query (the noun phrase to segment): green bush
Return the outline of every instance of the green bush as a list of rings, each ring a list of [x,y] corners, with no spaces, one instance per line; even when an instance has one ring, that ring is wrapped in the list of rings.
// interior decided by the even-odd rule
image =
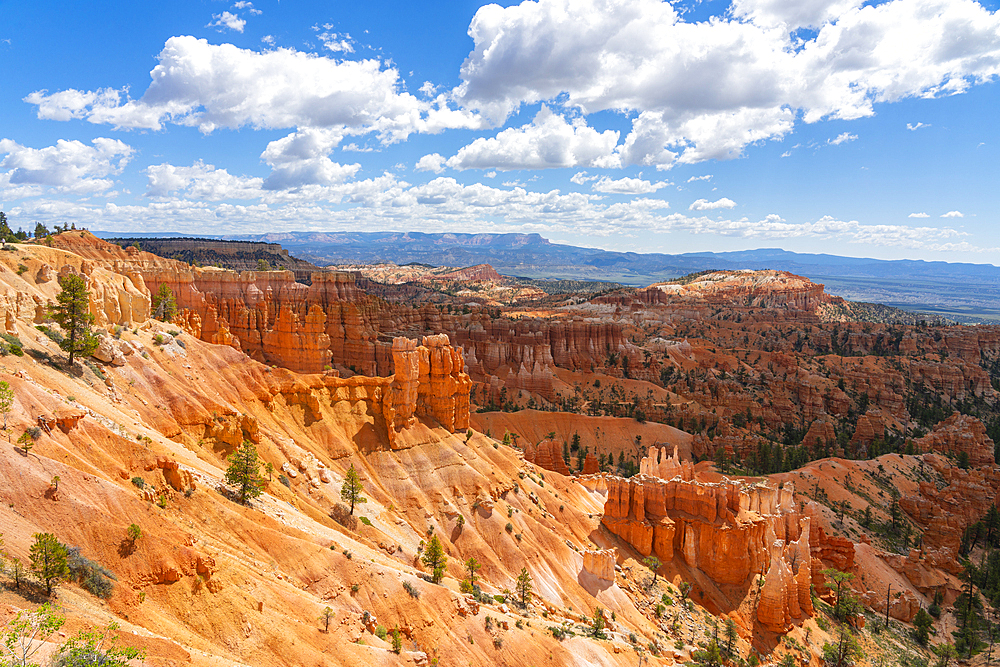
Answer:
[[[112,581],[117,579],[114,574],[99,564],[81,555],[80,547],[67,547],[67,563],[72,578],[76,580],[83,588],[92,594],[103,599],[109,598],[113,590],[113,585]]]
[[[139,476],[136,476],[131,479],[131,483],[135,486],[140,489],[144,488],[145,484],[143,478]]]
[[[388,634],[386,628],[383,626],[379,625],[376,629],[374,634],[381,640],[386,640],[387,634]]]

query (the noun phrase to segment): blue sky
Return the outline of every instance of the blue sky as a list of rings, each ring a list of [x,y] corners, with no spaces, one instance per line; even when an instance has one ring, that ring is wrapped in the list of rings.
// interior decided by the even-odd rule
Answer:
[[[1000,23],[996,2],[961,0],[704,0],[697,2],[558,0],[492,5],[470,2],[279,2],[275,0],[77,3],[0,1],[0,203],[15,227],[70,222],[96,230],[244,233],[302,230],[382,230],[536,232],[556,241],[621,250],[673,252],[779,247],[795,251],[1000,264],[999,109]]]

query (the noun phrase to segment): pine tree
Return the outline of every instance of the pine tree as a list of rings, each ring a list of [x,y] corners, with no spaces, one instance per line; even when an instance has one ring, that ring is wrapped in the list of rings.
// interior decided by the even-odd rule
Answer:
[[[423,563],[432,570],[432,583],[438,583],[442,580],[446,568],[447,560],[443,547],[437,535],[434,535],[424,551],[422,558]]]
[[[172,321],[177,312],[176,300],[170,288],[166,283],[162,283],[151,301],[151,307],[154,318],[166,322]]]
[[[83,278],[75,274],[68,274],[58,280],[62,291],[56,297],[57,303],[49,307],[49,316],[61,326],[65,333],[65,338],[59,344],[60,348],[69,354],[68,364],[72,368],[76,354],[90,355],[98,346],[98,339],[90,329],[95,317],[89,312],[89,292]]]
[[[260,496],[264,485],[264,481],[260,473],[260,463],[256,447],[249,441],[245,440],[241,446],[229,457],[229,465],[225,474],[225,483],[239,487],[239,499],[242,504],[246,504],[248,499]]]
[[[470,557],[465,563],[465,568],[468,573],[469,587],[474,588],[476,581],[476,574],[482,566],[474,557]]]
[[[324,626],[325,632],[329,633],[329,625],[335,614],[334,610],[328,606],[323,609],[323,610],[319,619],[324,622]]]
[[[54,587],[62,580],[66,579],[70,575],[67,560],[67,548],[59,542],[52,533],[35,533],[34,537],[35,541],[30,548],[30,553],[31,570],[45,586],[47,595],[51,596]]]
[[[521,604],[526,607],[531,601],[533,585],[532,579],[526,568],[522,567],[522,569],[516,580],[516,588]]]
[[[8,416],[12,409],[15,395],[8,382],[4,381],[0,381],[0,411],[3,415],[3,428],[6,432],[8,425]]]
[[[350,503],[350,514],[353,515],[356,504],[360,504],[367,503],[367,499],[362,494],[364,490],[361,480],[355,468],[353,462],[347,473],[341,491],[341,497],[344,502]]]

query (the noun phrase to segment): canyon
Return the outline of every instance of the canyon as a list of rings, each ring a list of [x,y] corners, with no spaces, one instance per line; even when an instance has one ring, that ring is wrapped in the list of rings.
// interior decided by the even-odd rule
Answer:
[[[115,591],[104,601],[67,582],[58,593],[74,630],[114,618],[128,642],[146,649],[148,665],[198,664],[634,664],[640,653],[657,665],[691,662],[712,623],[734,622],[738,655],[820,666],[831,593],[827,571],[844,571],[863,606],[850,622],[857,627],[888,611],[903,638],[921,606],[954,604],[962,590],[960,556],[969,552],[968,535],[995,504],[1000,478],[995,449],[1000,417],[1000,328],[871,322],[870,311],[827,293],[822,285],[783,271],[708,271],[640,289],[616,288],[604,293],[520,293],[514,298],[469,299],[463,289],[486,282],[510,285],[490,267],[430,269],[236,270],[199,266],[72,231],[0,252],[0,308],[5,336],[0,371],[15,393],[8,433],[14,439],[36,425],[46,426],[30,452],[10,444],[0,455],[0,526],[7,553],[26,562],[33,533],[50,531],[116,575]],[[100,346],[86,362],[67,373],[46,309],[69,272],[85,278]],[[262,496],[246,507],[229,499],[223,479],[228,457],[244,442],[253,443],[268,471]],[[434,536],[449,556],[441,586],[431,582],[420,557]],[[360,473],[367,502],[348,514],[339,491],[351,465]],[[28,603],[10,587],[0,593],[0,624]],[[158,320],[153,298],[166,287],[178,306],[173,321]],[[522,608],[515,593],[522,568],[533,579],[534,599]],[[130,522],[145,535],[133,553],[119,547]],[[604,613],[608,639],[587,637],[588,618]],[[414,300],[414,290],[438,281],[454,292]],[[468,559],[479,562],[476,593],[464,584]],[[401,630],[404,648],[397,654],[379,628]],[[326,606],[334,613],[328,632],[316,622]],[[908,656],[926,655],[922,646],[900,639]],[[955,617],[947,609],[938,622],[941,635]],[[878,641],[865,635],[872,656]]]

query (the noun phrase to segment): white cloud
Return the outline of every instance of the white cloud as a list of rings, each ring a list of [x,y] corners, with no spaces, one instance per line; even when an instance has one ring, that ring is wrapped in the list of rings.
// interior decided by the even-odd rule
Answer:
[[[592,166],[601,167],[616,166],[616,160],[613,155],[619,136],[618,132],[610,130],[599,132],[587,126],[583,119],[577,119],[570,123],[561,115],[553,113],[547,106],[543,105],[532,122],[521,127],[503,130],[493,138],[479,138],[461,149],[447,161],[449,167],[460,170],[476,168],[481,169],[496,169],[502,171],[528,169],[561,168],[580,166]]]
[[[733,0],[732,11],[735,16],[748,19],[758,25],[782,27],[789,32],[802,27],[819,27],[862,5],[864,0],[799,0],[792,2],[781,0]]]
[[[222,14],[213,14],[214,21],[206,25],[206,27],[216,27],[220,29],[228,29],[242,34],[247,21],[225,10]]]
[[[792,155],[791,151],[786,151],[782,153],[780,157],[782,158],[786,158],[791,156]]]
[[[590,181],[597,180],[601,177],[587,175],[587,171],[582,171],[573,175],[570,179],[571,182],[578,185],[584,185]]]
[[[445,168],[444,164],[446,160],[443,156],[437,153],[425,155],[418,160],[415,166],[415,171],[431,171],[435,173],[441,173]]]
[[[907,123],[906,128],[911,131],[915,131],[921,128],[927,127],[931,126],[929,124],[925,124],[921,122],[917,122],[919,123],[913,124]]]
[[[478,10],[468,30],[475,46],[462,67],[462,83],[455,92],[468,108],[478,109],[498,124],[522,105],[555,100],[586,115],[603,110],[634,112],[633,128],[620,148],[622,163],[668,167],[676,160],[685,163],[739,157],[748,144],[786,136],[798,118],[809,124],[827,118],[848,120],[873,115],[875,103],[953,94],[1000,75],[1000,16],[972,0],[894,0],[863,6],[859,0],[736,0],[732,16],[694,23],[684,21],[672,4],[655,0],[614,3],[603,0],[541,0],[505,7],[486,5]],[[815,33],[789,33],[806,25],[815,28]]]
[[[857,139],[857,135],[850,134],[849,132],[844,132],[839,135],[833,139],[828,139],[826,144],[833,145],[838,145],[844,143],[853,141]]]
[[[480,128],[483,121],[470,112],[450,109],[444,96],[425,102],[402,90],[398,71],[376,60],[342,61],[284,48],[258,52],[226,44],[214,45],[187,35],[169,38],[159,56],[159,63],[151,72],[152,81],[140,100],[122,99],[122,92],[109,89],[87,92],[70,89],[49,95],[44,89],[26,96],[25,101],[38,106],[38,118],[61,120],[77,118],[121,128],[159,130],[168,122],[196,127],[206,134],[218,128],[254,127],[259,129],[324,128],[354,134],[374,132],[386,143],[403,140],[412,132],[437,132],[449,128]]]
[[[929,214],[928,214],[924,212],[919,212],[921,213],[912,213],[907,216],[910,218],[930,218]]]
[[[261,196],[262,192],[263,179],[242,177],[231,175],[224,169],[217,169],[212,165],[197,161],[190,167],[180,167],[168,164],[152,165],[145,170],[148,180],[145,196],[153,198],[164,198],[179,193],[190,199],[210,201],[219,201],[233,199],[255,199]]]
[[[354,53],[355,50],[349,34],[343,34],[324,32],[317,36],[327,49],[334,52]]]
[[[708,210],[729,209],[736,207],[737,203],[727,198],[722,198],[716,201],[712,202],[705,199],[698,199],[689,206],[689,210],[700,211]]]
[[[965,216],[960,211],[954,210],[941,215],[942,218],[962,218]]]
[[[629,178],[627,177],[615,180],[606,176],[600,178],[597,182],[592,185],[592,189],[598,192],[614,194],[626,194],[631,195],[652,193],[671,184],[672,183],[660,181],[655,183],[637,178]]]
[[[45,190],[82,195],[105,193],[114,187],[114,181],[106,177],[119,174],[134,154],[134,149],[121,141],[107,138],[95,138],[89,146],[77,140],[58,140],[55,145],[38,149],[27,147],[7,138],[0,140],[0,154],[5,156],[0,162],[0,191],[11,199],[40,194]]]
[[[712,179],[714,175],[708,174],[709,175],[697,176],[698,177],[693,176],[688,179],[686,183],[690,183],[700,181],[707,181]]]
[[[297,188],[307,185],[330,185],[342,182],[352,177],[360,168],[359,164],[343,165],[333,161],[328,157],[329,153],[343,139],[343,132],[336,129],[320,129],[306,128],[295,132],[283,138],[270,142],[261,155],[261,159],[272,167],[273,171],[263,183],[264,188],[270,190],[283,190]]]
[[[262,14],[262,11],[254,8],[252,2],[244,0],[240,0],[234,3],[233,8],[236,9],[243,9],[248,10],[251,15],[258,15]]]

